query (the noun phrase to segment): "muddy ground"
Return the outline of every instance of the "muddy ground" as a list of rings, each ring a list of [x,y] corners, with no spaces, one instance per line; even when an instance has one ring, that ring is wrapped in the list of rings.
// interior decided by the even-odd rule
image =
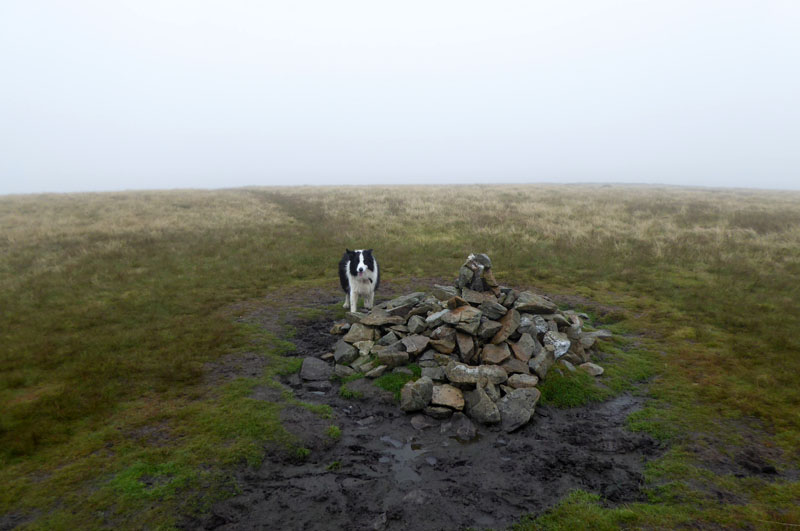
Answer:
[[[296,374],[283,379],[282,384],[304,402],[331,405],[334,418],[324,419],[302,407],[290,406],[283,411],[283,423],[311,452],[305,459],[286,452],[271,452],[259,469],[242,471],[237,479],[242,493],[216,504],[209,516],[186,523],[188,528],[229,530],[238,529],[418,529],[505,528],[525,515],[542,513],[575,488],[597,493],[610,505],[642,499],[643,468],[647,460],[663,451],[649,436],[624,429],[625,417],[643,406],[643,398],[626,394],[604,403],[566,410],[539,406],[532,422],[510,435],[499,429],[477,425],[477,438],[465,443],[455,435],[461,423],[400,412],[393,396],[362,379],[348,384],[348,388],[364,393],[360,400],[340,398],[336,382],[327,389],[302,384]],[[320,356],[338,339],[328,333],[332,320],[324,317],[292,321],[297,357]],[[266,386],[256,389],[254,399],[277,400],[282,390]],[[267,312],[254,312],[249,319],[275,330],[274,318]],[[338,301],[336,294],[320,295],[315,302],[320,308]],[[341,428],[341,437],[334,440],[327,431],[332,424]]]

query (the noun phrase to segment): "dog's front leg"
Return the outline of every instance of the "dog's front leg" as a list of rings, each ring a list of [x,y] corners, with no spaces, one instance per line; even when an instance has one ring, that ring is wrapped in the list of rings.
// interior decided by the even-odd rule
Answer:
[[[372,309],[374,301],[374,291],[371,291],[369,294],[365,303],[365,309],[370,310]]]
[[[351,285],[350,288],[349,298],[350,308],[351,313],[355,313],[357,308],[357,304],[358,296],[355,290],[355,287]]]
[[[347,308],[350,304],[350,297],[349,293],[346,293],[344,302],[342,306],[343,308]]]

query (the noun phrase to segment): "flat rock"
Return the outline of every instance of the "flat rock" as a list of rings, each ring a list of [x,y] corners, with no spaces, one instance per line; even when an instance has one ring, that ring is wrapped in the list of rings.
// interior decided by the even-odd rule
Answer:
[[[362,312],[346,312],[345,317],[346,321],[351,324],[360,323],[362,319],[367,315]]]
[[[350,328],[351,324],[346,322],[337,322],[331,327],[330,332],[333,335],[342,335],[346,333]]]
[[[537,386],[539,380],[537,376],[528,374],[514,374],[508,378],[508,385],[514,389],[523,388],[530,388]]]
[[[501,417],[502,429],[507,432],[511,432],[526,424],[530,419],[535,409],[535,406],[541,395],[538,389],[534,388],[522,388],[515,389],[499,400],[497,404]]]
[[[446,381],[446,375],[445,371],[443,367],[436,365],[438,366],[432,367],[422,367],[421,372],[422,376],[426,376],[430,378],[435,381]]]
[[[464,408],[464,398],[461,390],[449,384],[433,385],[431,404],[433,406],[445,406],[459,411]]]
[[[502,324],[496,321],[490,320],[482,321],[477,331],[477,335],[480,339],[487,340],[491,338],[502,328]]]
[[[303,360],[300,372],[300,379],[308,381],[313,381],[328,380],[333,372],[333,368],[327,363],[315,357],[308,357]]]
[[[470,304],[460,296],[455,296],[447,300],[446,304],[447,304],[448,309],[452,310],[463,306],[467,306]]]
[[[516,331],[520,323],[520,313],[513,309],[507,312],[500,320],[501,328],[492,338],[490,342],[493,344],[499,344],[506,340],[510,335]]]
[[[425,321],[420,315],[415,315],[410,317],[407,323],[407,327],[410,334],[418,334],[422,332],[426,329]]]
[[[502,383],[506,381],[508,376],[505,370],[498,366],[494,365],[488,365],[472,366],[451,361],[445,368],[445,372],[448,379],[453,383],[476,384],[481,378],[485,378],[489,383],[496,384]]]
[[[336,364],[333,369],[333,374],[342,378],[356,374],[356,370],[346,365]]]
[[[551,314],[559,310],[556,304],[539,295],[533,293],[529,291],[522,291],[518,296],[513,306],[517,311],[535,314]]]
[[[530,372],[529,368],[527,363],[515,358],[511,357],[502,363],[501,366],[509,375],[516,374],[529,374]]]
[[[360,356],[367,356],[370,354],[371,350],[374,345],[374,341],[361,341],[353,343],[353,347],[357,348]]]
[[[337,342],[334,347],[334,358],[336,363],[346,365],[351,363],[358,358],[358,350],[343,339]]]
[[[554,355],[552,351],[544,349],[542,351],[529,361],[529,367],[542,381],[546,377],[548,370],[551,368],[555,361]]]
[[[455,348],[456,332],[452,327],[443,324],[432,331],[430,345],[437,351],[445,354],[449,354],[453,352]]]
[[[432,295],[441,301],[446,301],[458,295],[457,289],[451,286],[439,285],[434,285],[434,288],[431,293]]]
[[[410,356],[415,356],[422,353],[427,347],[431,339],[422,335],[415,334],[407,336],[401,340],[407,351]]]
[[[592,376],[598,376],[602,375],[604,371],[603,367],[590,362],[579,364],[578,368],[587,372]]]
[[[385,373],[388,368],[386,365],[380,365],[375,367],[365,373],[365,377],[373,379],[381,376]]]
[[[472,336],[463,332],[457,331],[456,334],[456,340],[461,360],[467,363],[471,361],[475,354],[475,343]]]
[[[478,307],[480,311],[490,319],[495,320],[500,318],[508,312],[508,309],[503,305],[493,301],[485,300]]]
[[[432,398],[433,382],[430,378],[424,376],[415,381],[410,381],[405,384],[401,390],[400,409],[407,412],[412,411],[422,410],[430,404]]]
[[[526,363],[537,353],[537,345],[539,350],[541,350],[541,345],[539,345],[537,340],[529,333],[523,333],[518,341],[510,344],[513,354],[515,358]]]
[[[376,344],[380,346],[388,346],[393,344],[400,340],[395,333],[390,331],[383,336],[378,340]]]
[[[370,313],[361,319],[360,324],[371,326],[399,325],[405,323],[403,316],[392,315],[386,310],[379,308],[374,308]]]
[[[487,300],[487,294],[480,292],[467,288],[462,288],[462,298],[471,304],[479,305]]]
[[[481,357],[483,363],[494,364],[500,364],[511,356],[509,348],[506,343],[501,343],[500,345],[488,344],[484,346]]]
[[[451,311],[448,309],[445,309],[432,313],[425,318],[426,328],[433,328],[438,326],[442,324],[442,316],[443,316]]]
[[[448,407],[436,406],[429,406],[423,409],[423,413],[435,419],[441,420],[450,418],[453,414],[453,409]]]
[[[560,364],[564,367],[570,372],[576,372],[576,368],[575,367],[572,363],[565,359],[560,359]]]
[[[558,332],[548,331],[544,336],[543,341],[545,346],[552,345],[555,359],[559,358],[568,352],[570,348],[571,342],[565,334]]]
[[[380,364],[385,365],[391,368],[407,364],[409,361],[409,353],[400,350],[388,349],[377,352],[377,358]]]
[[[370,327],[360,323],[354,323],[350,328],[343,338],[345,342],[353,343],[363,341],[371,340],[374,338],[375,330]]]
[[[477,422],[485,424],[495,424],[500,422],[501,418],[499,410],[497,406],[483,388],[477,387],[475,390],[464,393],[465,401],[465,410],[468,415]]]

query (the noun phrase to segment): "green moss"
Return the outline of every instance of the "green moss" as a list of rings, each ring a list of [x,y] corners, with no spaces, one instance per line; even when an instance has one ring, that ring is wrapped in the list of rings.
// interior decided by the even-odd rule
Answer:
[[[538,386],[542,394],[540,402],[544,405],[551,405],[557,407],[575,407],[584,405],[590,402],[597,402],[608,396],[608,392],[597,386],[594,378],[583,371],[570,372],[561,367],[562,374],[558,373],[555,366],[548,371],[547,376]]]
[[[341,438],[342,433],[341,428],[335,425],[330,425],[327,430],[326,432],[329,437],[337,440]]]

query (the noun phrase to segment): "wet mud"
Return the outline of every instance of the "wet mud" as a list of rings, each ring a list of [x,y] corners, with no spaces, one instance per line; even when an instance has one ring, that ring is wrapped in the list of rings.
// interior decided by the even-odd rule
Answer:
[[[186,528],[230,530],[257,529],[305,530],[322,529],[412,529],[416,530],[505,528],[527,514],[538,514],[553,506],[570,491],[580,489],[600,494],[606,503],[615,504],[642,499],[643,470],[646,461],[664,450],[651,437],[625,429],[626,416],[642,407],[643,398],[624,394],[604,403],[566,410],[540,406],[529,424],[509,435],[498,428],[477,425],[477,437],[468,443],[457,438],[458,422],[402,413],[391,394],[372,385],[368,379],[348,383],[348,388],[364,394],[359,400],[340,398],[335,382],[328,391],[302,384],[295,374],[282,380],[304,402],[331,405],[334,418],[324,419],[302,407],[291,406],[284,409],[282,422],[311,451],[305,458],[292,453],[271,451],[259,468],[242,471],[238,478],[241,493],[214,505],[209,515],[186,523]],[[329,335],[330,319],[294,321],[296,356],[321,356],[336,339]],[[254,398],[270,399],[274,392],[257,388]],[[329,434],[331,424],[342,429],[338,439]]]

